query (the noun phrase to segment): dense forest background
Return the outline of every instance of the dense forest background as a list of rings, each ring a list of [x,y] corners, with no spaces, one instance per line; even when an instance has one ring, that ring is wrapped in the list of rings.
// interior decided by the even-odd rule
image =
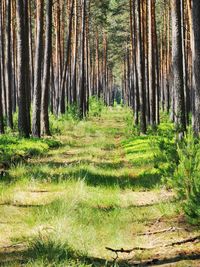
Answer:
[[[89,98],[93,96],[102,97],[107,105],[112,105],[116,94],[122,93],[123,103],[132,107],[134,111],[135,123],[140,125],[141,131],[145,134],[148,124],[154,126],[159,123],[160,119],[159,113],[161,109],[171,113],[171,118],[176,124],[177,132],[184,132],[190,121],[189,113],[192,113],[194,132],[199,133],[198,90],[198,73],[194,70],[198,69],[198,38],[196,29],[198,26],[196,20],[198,4],[194,1],[110,1],[106,0],[102,1],[61,1],[2,1],[0,10],[1,78],[1,105],[0,109],[1,125],[1,132],[4,132],[4,124],[13,129],[13,115],[18,109],[18,126],[20,134],[28,137],[30,133],[38,138],[41,134],[50,134],[49,123],[49,112],[59,115],[65,113],[70,106],[76,106],[78,115],[83,118],[87,115]],[[32,119],[29,117],[32,108]],[[3,124],[3,117],[7,119]]]

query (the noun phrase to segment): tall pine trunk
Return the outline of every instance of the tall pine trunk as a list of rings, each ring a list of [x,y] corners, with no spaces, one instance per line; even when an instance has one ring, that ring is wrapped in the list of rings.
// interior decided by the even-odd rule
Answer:
[[[184,90],[183,69],[183,63],[182,56],[183,58],[182,46],[182,42],[181,21],[181,5],[180,0],[171,0],[172,22],[172,60],[173,80],[173,84],[175,96],[175,126],[177,131],[181,136],[186,130],[186,122],[185,111]]]
[[[34,77],[34,85],[33,102],[33,106],[32,127],[32,135],[35,137],[40,137],[41,135],[41,87],[42,67],[43,44],[43,18],[44,0],[37,0],[37,32],[36,49],[35,56]]]
[[[18,31],[17,33],[18,55],[18,105],[19,109],[18,120],[18,128],[20,136],[29,137],[29,116],[27,108],[27,91],[31,88],[27,88],[27,73],[29,70],[27,67],[27,59],[26,54],[28,50],[28,44],[26,41],[27,35],[26,37],[27,32],[26,29],[27,25],[25,25],[25,13],[26,15],[25,6],[27,9],[27,7],[22,0],[17,0],[17,26]]]
[[[6,96],[7,116],[7,124],[12,130],[13,126],[12,105],[12,61],[11,38],[11,0],[6,0],[6,43],[6,86]]]
[[[194,98],[193,121],[193,125],[194,131],[196,135],[200,133],[200,25],[199,21],[200,11],[200,1],[198,0],[193,0],[192,10],[193,28],[193,78]]]
[[[85,63],[85,36],[86,14],[86,0],[82,0],[82,15],[81,32],[81,43],[82,41],[81,48],[81,77],[80,94],[80,117],[83,118],[86,114],[86,108],[85,110],[86,104],[86,80]]]
[[[50,135],[49,120],[48,108],[49,100],[50,74],[52,51],[52,0],[47,0],[46,9],[46,40],[45,44],[44,63],[43,86],[42,95],[42,101],[41,108],[42,110],[41,117],[42,133],[46,135]]]
[[[143,53],[142,38],[141,19],[141,1],[139,0],[137,0],[137,13],[136,17],[137,33],[137,47],[138,67],[137,65],[138,73],[138,83],[140,99],[140,125],[141,131],[144,135],[145,134],[147,129],[146,126],[146,113],[145,100],[146,102],[145,86],[143,66]]]
[[[154,38],[154,19],[155,5],[154,1],[148,0],[148,20],[149,24],[148,43],[148,57],[149,63],[148,61],[149,70],[148,68],[149,73],[148,77],[149,79],[149,83],[150,101],[150,124],[154,127],[156,124],[156,93],[155,74],[155,58],[154,51],[155,47]]]

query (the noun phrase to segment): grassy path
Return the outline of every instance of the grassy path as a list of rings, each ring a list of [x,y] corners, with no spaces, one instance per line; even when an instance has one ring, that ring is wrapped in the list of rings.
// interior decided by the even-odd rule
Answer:
[[[78,123],[66,122],[65,129],[65,135],[60,137],[63,146],[49,152],[46,156],[32,159],[25,163],[9,169],[9,178],[13,183],[2,183],[0,189],[0,261],[3,266],[112,266],[111,262],[115,254],[106,250],[105,247],[120,248],[128,249],[137,246],[150,247],[154,246],[160,247],[150,251],[139,251],[129,254],[119,254],[119,266],[134,266],[137,262],[160,258],[160,264],[169,263],[165,266],[191,266],[199,266],[200,248],[198,244],[190,244],[164,249],[161,245],[196,235],[198,231],[194,228],[188,226],[181,215],[176,215],[178,204],[174,201],[172,192],[168,192],[161,186],[160,177],[153,167],[153,157],[154,149],[148,137],[143,136],[130,138],[130,131],[131,113],[125,109],[107,109],[100,118],[93,118],[87,121]],[[174,231],[170,231],[149,235],[150,232],[160,231],[174,227]],[[149,266],[148,263],[144,264],[139,266]],[[191,260],[185,260],[186,256]]]

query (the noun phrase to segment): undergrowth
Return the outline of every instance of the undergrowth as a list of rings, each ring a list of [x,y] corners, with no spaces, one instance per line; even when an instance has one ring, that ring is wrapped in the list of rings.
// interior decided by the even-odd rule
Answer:
[[[179,162],[174,174],[173,179],[171,179],[171,183],[174,189],[176,190],[178,197],[181,201],[181,205],[187,217],[189,222],[193,224],[200,224],[200,209],[199,205],[200,197],[200,146],[199,139],[195,138],[195,137],[191,129],[188,129],[188,131],[184,138],[177,148],[177,153],[179,158]]]
[[[177,193],[177,197],[180,202],[180,205],[187,218],[189,223],[196,224],[200,224],[200,210],[199,206],[200,198],[200,147],[199,138],[195,137],[191,128],[189,127],[183,139],[179,141],[176,140],[174,129],[170,128],[168,123],[163,129],[163,123],[158,129],[157,138],[152,141],[152,149],[157,146],[156,154],[155,152],[154,157],[154,167],[158,170],[160,175],[161,175],[163,184],[168,188],[172,189]]]
[[[58,141],[54,139],[40,139],[32,138],[28,139],[20,138],[16,136],[10,134],[10,135],[6,134],[8,135],[1,135],[0,138],[0,164],[9,164],[17,162],[24,158],[32,156],[36,156],[45,154],[50,148],[57,148],[61,143]]]
[[[5,135],[0,136],[0,164],[6,165],[10,165],[12,163],[16,163],[23,159],[27,157],[43,155],[51,148],[56,148],[62,144],[54,138],[43,138],[39,139],[35,138],[25,139],[17,136],[17,112],[14,115],[14,130],[12,131],[7,128]],[[53,135],[66,135],[67,130],[71,129],[80,122],[79,118],[78,109],[76,104],[69,106],[68,107],[66,114],[57,116],[50,113],[50,130]],[[89,101],[90,111],[88,116],[91,117],[101,116],[104,106],[103,100],[99,100],[92,96]]]

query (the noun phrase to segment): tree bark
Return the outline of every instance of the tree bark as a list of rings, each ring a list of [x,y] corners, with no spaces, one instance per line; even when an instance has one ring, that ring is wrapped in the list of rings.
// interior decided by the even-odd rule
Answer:
[[[154,45],[155,47],[154,38],[154,24],[153,20],[154,20],[155,5],[154,1],[150,0],[148,0],[148,18],[149,26],[148,45],[148,57],[149,63],[148,61],[149,70],[148,68],[149,73],[148,77],[149,81],[150,103],[150,123],[152,127],[155,127],[156,123],[156,101],[155,74],[155,64]]]
[[[43,45],[43,18],[44,0],[37,0],[37,35],[36,46],[35,59],[34,80],[34,85],[33,102],[32,131],[32,135],[39,138],[41,135],[41,82],[42,72],[41,74],[42,66]]]
[[[7,114],[7,124],[12,130],[13,126],[12,105],[12,63],[11,40],[11,0],[6,0],[6,43],[6,96]]]
[[[140,125],[141,131],[144,135],[145,134],[147,129],[146,126],[146,117],[145,98],[146,100],[145,92],[144,79],[143,64],[143,60],[142,41],[142,35],[141,30],[142,32],[141,25],[141,4],[140,0],[137,0],[137,14],[136,18],[137,30],[137,44],[138,62],[138,67],[137,65],[138,73],[138,83],[140,99]]]
[[[42,100],[42,104],[41,106],[42,110],[41,117],[42,133],[46,135],[50,135],[49,120],[48,107],[49,101],[50,73],[51,64],[52,52],[52,0],[47,0],[46,9],[46,40],[45,44],[44,63],[44,70],[43,83]]]
[[[28,118],[29,116],[27,108],[27,91],[31,88],[26,88],[27,84],[27,73],[30,69],[27,69],[27,61],[26,54],[28,50],[29,49],[28,44],[26,41],[27,36],[25,35],[27,34],[25,22],[25,16],[26,12],[25,11],[25,6],[27,9],[27,7],[22,0],[17,0],[17,20],[18,30],[17,34],[18,52],[18,105],[19,109],[18,122],[18,126],[19,134],[24,137],[29,137],[29,122]]]
[[[171,0],[172,22],[172,58],[173,80],[173,85],[175,92],[175,124],[177,132],[181,135],[186,131],[186,125],[185,108],[184,91],[183,70],[183,63],[182,59],[183,55],[182,48],[182,43],[181,22],[181,5],[180,0]]]
[[[192,10],[192,14],[193,42],[193,78],[194,98],[194,102],[193,121],[193,125],[194,131],[196,135],[199,135],[200,131],[200,25],[199,21],[200,11],[200,1],[198,0],[193,0]]]

